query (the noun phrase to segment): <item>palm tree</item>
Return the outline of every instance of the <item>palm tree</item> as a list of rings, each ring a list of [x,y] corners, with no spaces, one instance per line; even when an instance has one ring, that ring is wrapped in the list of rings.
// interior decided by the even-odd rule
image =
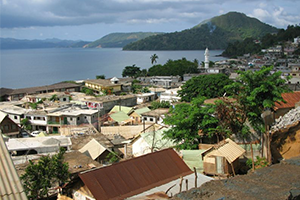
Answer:
[[[155,54],[154,54],[150,57],[151,61],[151,64],[156,63],[157,63],[158,56]]]

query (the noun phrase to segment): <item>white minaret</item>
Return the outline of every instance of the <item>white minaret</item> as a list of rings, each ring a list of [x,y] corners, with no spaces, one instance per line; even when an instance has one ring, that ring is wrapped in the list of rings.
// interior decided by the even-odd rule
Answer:
[[[207,47],[204,54],[205,56],[205,69],[208,69],[209,67],[209,51]]]

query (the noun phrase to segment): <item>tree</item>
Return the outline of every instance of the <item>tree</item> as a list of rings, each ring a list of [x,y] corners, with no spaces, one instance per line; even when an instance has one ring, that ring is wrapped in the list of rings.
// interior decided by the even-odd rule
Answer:
[[[158,56],[155,54],[154,54],[150,57],[151,61],[152,66],[154,64],[152,63],[157,63]]]
[[[131,66],[126,66],[124,70],[123,68],[122,76],[125,77],[130,77],[135,78],[139,76],[141,72],[140,67],[137,67],[135,64]]]
[[[151,109],[154,110],[160,108],[170,108],[171,106],[170,102],[166,101],[158,102],[160,101],[152,101],[151,104]]]
[[[96,79],[105,79],[105,75],[96,75]]]
[[[286,80],[281,78],[281,72],[279,71],[274,73],[270,73],[273,67],[262,67],[261,70],[255,72],[251,71],[244,71],[246,72],[239,71],[239,77],[237,81],[225,87],[226,91],[232,94],[233,98],[237,100],[237,103],[243,107],[241,107],[252,127],[257,133],[261,134],[264,130],[264,124],[263,120],[261,116],[264,110],[273,109],[275,105],[275,102],[279,102],[283,101],[281,94],[289,91],[287,85],[285,84]]]
[[[225,86],[232,83],[233,81],[229,79],[229,77],[224,74],[212,74],[208,75],[201,75],[193,78],[189,80],[183,85],[181,90],[177,92],[179,96],[180,96],[182,101],[186,101],[188,102],[192,101],[192,99],[198,96],[204,96],[207,98],[214,98],[219,97],[224,95],[225,91]]]
[[[86,94],[91,96],[95,96],[94,91],[91,89],[86,87],[82,87],[82,92]]]
[[[173,140],[177,143],[179,143],[179,149],[197,149],[200,142],[200,136],[198,133],[200,130],[205,136],[212,137],[215,133],[218,121],[214,116],[215,110],[214,105],[203,105],[205,98],[203,97],[199,97],[193,99],[191,103],[187,103],[177,104],[174,108],[170,108],[170,112],[164,120],[164,124],[171,125],[170,129],[164,132],[165,137],[167,137]]]
[[[32,127],[30,122],[28,118],[23,118],[25,119],[22,119],[20,123],[21,127],[22,128],[26,130],[32,130]]]
[[[57,183],[60,185],[65,182],[69,179],[68,164],[63,162],[63,155],[65,151],[62,147],[58,154],[51,157],[49,155],[41,157],[37,164],[30,160],[28,165],[25,170],[25,173],[20,177],[23,182],[24,189],[29,199],[35,199],[42,198],[48,195],[49,188],[56,185],[53,183]]]

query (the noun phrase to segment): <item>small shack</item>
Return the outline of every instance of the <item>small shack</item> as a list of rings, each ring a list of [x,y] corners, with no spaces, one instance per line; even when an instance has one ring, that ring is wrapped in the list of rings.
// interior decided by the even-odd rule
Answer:
[[[203,152],[202,154],[204,173],[205,174],[213,175],[226,176],[233,174],[235,174],[235,171],[238,170],[239,164],[239,157],[243,155],[245,152],[245,150],[230,139],[228,138],[224,140]]]

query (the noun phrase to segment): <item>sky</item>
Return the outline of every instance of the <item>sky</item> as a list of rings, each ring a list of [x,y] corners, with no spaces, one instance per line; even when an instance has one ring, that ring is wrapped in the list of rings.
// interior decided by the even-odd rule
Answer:
[[[278,28],[285,28],[289,25],[300,24],[300,15],[299,11],[300,5],[300,0],[0,0],[0,36],[6,38],[29,39],[44,39],[51,38],[92,41],[96,40],[110,33],[119,32],[173,32],[191,28],[204,20],[233,11],[244,13],[250,17],[254,17],[265,23],[269,24]]]

